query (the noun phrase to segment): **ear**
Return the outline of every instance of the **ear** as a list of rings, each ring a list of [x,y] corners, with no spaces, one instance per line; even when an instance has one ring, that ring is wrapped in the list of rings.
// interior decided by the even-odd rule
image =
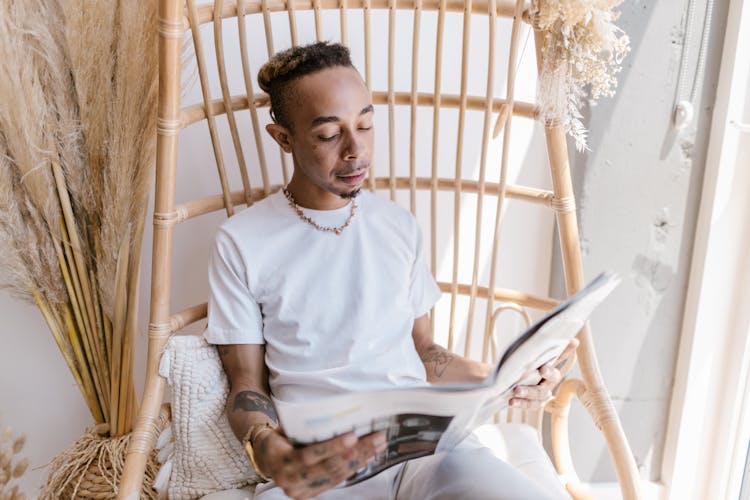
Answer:
[[[270,123],[266,125],[266,130],[279,145],[285,153],[291,153],[292,149],[291,133],[288,128],[276,123]]]

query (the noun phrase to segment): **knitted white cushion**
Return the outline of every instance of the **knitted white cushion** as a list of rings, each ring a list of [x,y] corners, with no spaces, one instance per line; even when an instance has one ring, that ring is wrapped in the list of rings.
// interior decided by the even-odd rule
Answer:
[[[240,487],[257,482],[257,476],[252,469],[241,445],[231,430],[225,411],[225,404],[229,389],[226,377],[215,347],[206,343],[202,336],[188,335],[175,335],[169,339],[160,363],[160,374],[166,378],[171,388],[173,451],[162,467],[169,476],[168,494],[171,500],[194,499],[213,492]]]

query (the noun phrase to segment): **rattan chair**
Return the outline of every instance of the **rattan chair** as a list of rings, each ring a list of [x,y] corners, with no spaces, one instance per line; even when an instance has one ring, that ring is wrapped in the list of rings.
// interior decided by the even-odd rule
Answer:
[[[554,123],[543,124],[552,190],[507,183],[513,119],[537,119],[536,105],[513,98],[522,32],[533,19],[525,0],[358,0],[219,0],[210,5],[196,5],[193,0],[161,0],[159,13],[160,67],[158,139],[150,317],[146,385],[136,428],[132,433],[124,475],[120,485],[120,498],[132,497],[140,489],[145,463],[154,446],[166,381],[158,375],[159,358],[169,335],[206,317],[206,303],[174,313],[170,307],[173,238],[177,227],[211,212],[223,211],[231,217],[240,205],[248,205],[279,189],[289,178],[290,161],[272,149],[262,129],[267,120],[268,96],[256,92],[250,59],[260,46],[264,57],[252,62],[256,70],[273,51],[319,39],[334,39],[353,47],[353,55],[364,76],[378,113],[385,125],[376,127],[388,153],[375,157],[368,186],[412,208],[428,234],[430,262],[443,292],[442,315],[432,313],[433,329],[444,337],[450,349],[472,353],[476,344],[486,360],[494,349],[496,321],[503,311],[545,311],[558,302],[550,298],[498,287],[499,244],[507,200],[549,208],[556,218],[568,295],[584,285],[575,207],[564,131]],[[577,395],[606,439],[625,500],[638,498],[639,474],[618,418],[602,381],[588,326],[579,335],[578,362],[582,379],[565,381],[545,410],[551,414],[551,446],[557,472],[567,479],[567,489],[575,498],[584,497],[569,451],[568,412],[573,395]],[[203,120],[207,125],[218,170],[218,195],[178,203],[175,199],[178,138],[185,127]],[[192,38],[203,102],[185,107],[180,101],[184,38]],[[230,24],[238,41],[241,62],[225,61],[225,37]],[[481,93],[469,84],[478,53],[483,53]],[[242,69],[240,90],[231,95],[228,69]],[[230,187],[229,163],[239,168],[240,188]],[[446,261],[437,272],[439,244],[448,243]],[[472,27],[482,30],[485,46],[472,45]],[[459,25],[460,39],[448,39],[446,23]],[[520,419],[540,427],[541,413],[520,415]],[[214,45],[216,71],[211,77],[207,49]],[[239,116],[251,123],[252,134],[240,133]],[[213,41],[204,40],[201,26],[213,24]],[[396,25],[408,27],[412,40],[402,41]],[[220,96],[211,95],[211,78],[219,82]],[[422,71],[425,53],[431,54],[430,72]],[[496,160],[490,160],[491,143],[500,145]],[[231,140],[224,140],[219,132],[220,125],[228,128]],[[467,153],[473,154],[477,164],[467,166]],[[451,173],[440,167],[447,161],[454,167]],[[541,37],[537,31],[534,40],[538,54]],[[305,39],[303,26],[315,35]],[[405,56],[409,64],[398,64],[397,58]],[[474,242],[471,251],[463,248],[467,241]],[[499,40],[500,33],[510,33],[509,39]],[[507,44],[508,51],[498,50],[499,43]],[[479,125],[469,131],[472,118]],[[467,213],[477,217],[467,223]]]

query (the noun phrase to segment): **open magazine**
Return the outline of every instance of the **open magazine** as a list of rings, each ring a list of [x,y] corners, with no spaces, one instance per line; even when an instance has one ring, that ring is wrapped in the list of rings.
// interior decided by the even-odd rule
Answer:
[[[312,402],[292,403],[274,400],[278,416],[288,438],[297,445],[304,445],[323,441],[348,432],[361,436],[378,431],[385,433],[388,444],[386,450],[344,482],[343,487],[357,483],[401,462],[451,449],[461,441],[476,427],[486,422],[498,411],[506,407],[516,385],[533,385],[539,382],[537,368],[557,358],[575,335],[579,332],[593,311],[620,282],[613,273],[606,272],[601,274],[580,291],[561,303],[525,331],[505,350],[492,373],[482,384],[434,385],[343,394]]]

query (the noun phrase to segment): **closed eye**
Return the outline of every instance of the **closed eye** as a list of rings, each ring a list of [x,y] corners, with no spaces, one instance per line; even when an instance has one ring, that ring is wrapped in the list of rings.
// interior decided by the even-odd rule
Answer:
[[[318,136],[319,140],[326,142],[330,142],[334,140],[339,137],[340,134],[334,134],[336,135],[326,137],[324,136]]]

